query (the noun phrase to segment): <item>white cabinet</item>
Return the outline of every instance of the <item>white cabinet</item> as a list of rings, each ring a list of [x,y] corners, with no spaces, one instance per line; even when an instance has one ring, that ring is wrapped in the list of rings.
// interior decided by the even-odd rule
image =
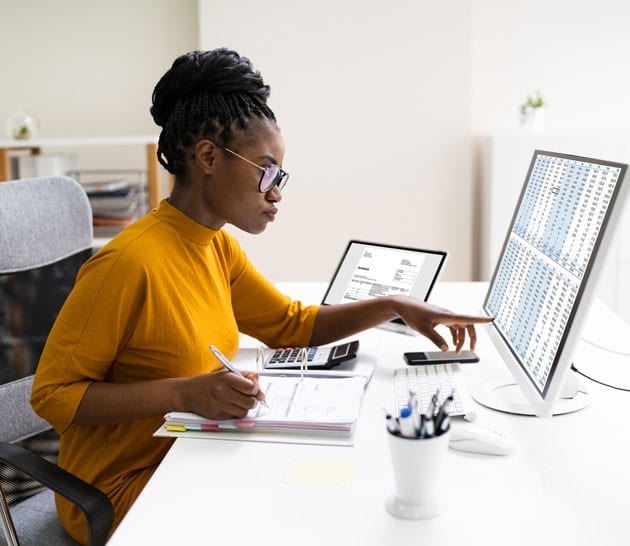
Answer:
[[[477,272],[479,280],[489,280],[492,275],[535,149],[572,154],[625,163],[630,163],[630,137],[608,137],[498,135],[483,138],[480,149],[479,222],[479,252]],[[630,269],[630,198],[624,207],[621,221],[614,235],[613,243],[605,260],[604,270],[598,285],[598,296],[627,321],[630,322],[630,289],[627,281]],[[624,182],[630,185],[630,172]]]

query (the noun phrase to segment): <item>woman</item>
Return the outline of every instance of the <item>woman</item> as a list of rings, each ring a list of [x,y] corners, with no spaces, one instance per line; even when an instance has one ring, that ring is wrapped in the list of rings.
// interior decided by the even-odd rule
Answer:
[[[190,411],[215,419],[242,417],[263,397],[254,374],[246,372],[244,378],[226,371],[207,348],[213,343],[231,360],[237,351],[239,330],[271,346],[324,345],[398,316],[445,351],[448,344],[434,328],[439,324],[449,327],[456,350],[461,349],[468,334],[472,348],[476,341],[474,324],[489,319],[457,315],[408,297],[386,297],[336,306],[305,306],[281,294],[253,268],[235,240],[221,228],[228,222],[249,233],[259,234],[274,220],[288,175],[281,168],[285,147],[274,116],[267,103],[269,89],[247,59],[228,49],[189,53],[178,58],[154,88],[151,114],[161,129],[158,151],[159,161],[176,178],[171,195],[158,208],[128,228],[85,264],[49,336],[36,375],[31,399],[34,409],[61,433],[59,464],[105,492],[113,503],[118,524],[171,445],[171,440],[151,437],[167,411]],[[83,516],[74,505],[57,497],[58,512],[67,531],[79,542],[86,542]]]

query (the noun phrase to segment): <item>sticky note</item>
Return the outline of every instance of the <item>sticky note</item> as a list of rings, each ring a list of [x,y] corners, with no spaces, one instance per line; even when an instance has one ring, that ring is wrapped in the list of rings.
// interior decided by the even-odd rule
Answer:
[[[354,472],[354,463],[350,461],[311,459],[300,458],[294,461],[284,480],[287,483],[309,485],[319,485],[343,487],[347,487],[353,478]]]

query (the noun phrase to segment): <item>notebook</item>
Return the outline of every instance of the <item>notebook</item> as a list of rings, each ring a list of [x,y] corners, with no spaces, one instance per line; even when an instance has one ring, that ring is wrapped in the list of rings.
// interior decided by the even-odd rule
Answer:
[[[252,439],[260,441],[274,441],[270,436],[277,435],[276,441],[290,442],[310,436],[310,443],[326,444],[330,439],[335,444],[349,443],[359,416],[365,383],[364,377],[330,378],[260,376],[260,384],[266,396],[267,408],[259,403],[244,419],[224,420],[210,420],[193,413],[171,412],[165,415],[165,424],[154,435],[159,436],[176,436],[194,438],[201,437],[231,439]],[[264,433],[263,439],[257,436]]]
[[[387,295],[408,295],[426,301],[429,296],[447,256],[447,252],[353,240],[348,243],[322,301],[323,305],[343,303]],[[394,319],[382,327],[405,333],[414,333],[401,319]]]

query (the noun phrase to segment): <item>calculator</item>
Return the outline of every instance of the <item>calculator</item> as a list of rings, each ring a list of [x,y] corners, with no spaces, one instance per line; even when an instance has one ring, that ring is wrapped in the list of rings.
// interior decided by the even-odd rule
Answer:
[[[300,354],[303,348],[306,353],[306,365],[308,369],[329,369],[345,361],[355,358],[359,347],[359,340],[354,341],[332,346],[322,346],[299,348],[280,348],[273,350],[266,360],[265,365],[265,369],[300,369],[301,365],[300,358]]]

